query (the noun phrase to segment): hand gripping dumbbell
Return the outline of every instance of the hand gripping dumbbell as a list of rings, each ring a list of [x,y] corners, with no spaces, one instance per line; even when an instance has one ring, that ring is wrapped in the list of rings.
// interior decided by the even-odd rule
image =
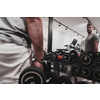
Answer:
[[[47,71],[47,67],[45,62],[43,62],[43,67],[44,71],[43,71],[39,68],[35,66],[31,66],[25,69],[20,75],[19,80],[19,84],[45,84],[46,82],[46,74],[45,74]],[[33,62],[34,62],[34,61],[33,60]]]

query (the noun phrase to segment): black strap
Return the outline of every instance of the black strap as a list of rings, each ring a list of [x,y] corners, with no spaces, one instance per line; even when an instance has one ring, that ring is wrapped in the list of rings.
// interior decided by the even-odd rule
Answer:
[[[42,64],[43,64],[43,59],[36,59],[33,61],[37,61]]]
[[[31,39],[28,37],[22,34],[20,34],[18,32],[12,33],[10,33],[18,36],[21,38],[23,37],[27,42],[28,46],[31,47]]]

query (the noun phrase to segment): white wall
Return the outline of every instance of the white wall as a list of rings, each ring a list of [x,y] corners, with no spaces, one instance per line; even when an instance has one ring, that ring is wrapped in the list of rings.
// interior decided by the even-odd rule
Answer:
[[[56,49],[63,49],[67,48],[63,46],[65,45],[69,45],[72,41],[73,39],[77,39],[78,40],[78,44],[79,43],[83,40],[81,36],[77,36],[77,34],[75,34],[71,31],[70,30],[64,31],[64,28],[63,27],[59,27],[57,26],[59,25],[55,25],[58,27],[55,28],[53,27],[53,32],[52,37],[53,35],[52,40],[52,51],[56,51]],[[42,20],[43,26],[43,36],[44,38],[43,41],[44,39],[43,44],[44,44],[43,48],[47,53],[48,41],[48,18],[46,18]],[[53,25],[57,24],[54,22],[53,22]]]

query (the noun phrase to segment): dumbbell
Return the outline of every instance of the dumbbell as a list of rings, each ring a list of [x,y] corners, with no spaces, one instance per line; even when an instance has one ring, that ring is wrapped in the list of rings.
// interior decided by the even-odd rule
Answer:
[[[60,72],[62,69],[62,65],[63,67],[62,63],[58,63],[59,69]]]
[[[74,50],[73,50],[71,51],[70,52],[71,58],[73,59],[78,57],[78,53]]]
[[[44,71],[43,72],[40,68],[33,66],[26,68],[21,74],[19,78],[19,84],[45,84],[46,82],[46,78],[45,74],[48,72],[48,68],[46,63],[44,61],[43,63],[43,67]],[[32,62],[32,66],[34,61],[34,59]]]
[[[20,75],[19,80],[19,84],[45,84],[46,82],[46,78],[45,74],[40,68],[33,66],[26,68]]]
[[[57,80],[57,84],[72,84],[71,80],[66,76],[60,76]]]
[[[66,72],[67,72],[67,68],[68,68],[67,64],[64,64],[63,67],[63,71]]]
[[[72,69],[72,73],[76,75],[79,73],[80,69],[79,67],[75,66],[73,66]]]
[[[87,66],[93,64],[93,56],[87,53],[82,53],[84,54],[80,55],[80,63],[83,65]]]
[[[93,74],[94,79],[95,79],[100,82],[100,70],[95,70]]]
[[[57,53],[55,52],[50,52],[50,60],[53,61],[57,60]]]
[[[51,72],[46,73],[46,84],[56,84],[56,82],[58,78],[58,77],[55,73],[50,71]]]
[[[63,60],[64,62],[68,62],[72,61],[72,59],[70,53],[64,53],[63,56]]]

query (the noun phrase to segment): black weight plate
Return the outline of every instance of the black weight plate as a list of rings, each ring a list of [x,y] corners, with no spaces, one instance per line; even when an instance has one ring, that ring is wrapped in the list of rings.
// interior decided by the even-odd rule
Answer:
[[[66,63],[65,65],[64,63],[63,69],[66,73],[68,67]]]
[[[59,67],[59,70],[62,70],[62,63],[58,63]]]
[[[86,77],[90,76],[90,70],[88,68],[84,68],[81,70],[81,74]]]
[[[57,75],[53,72],[49,71],[51,72],[46,73],[46,83],[49,84],[56,83],[57,79],[58,79]]]
[[[93,75],[95,79],[99,80],[100,82],[100,71],[95,71]]]
[[[84,65],[88,65],[92,64],[93,60],[91,56],[87,54],[84,54],[80,56],[80,62]]]
[[[72,50],[71,52],[70,50],[70,55],[73,57],[77,58],[78,57],[78,53],[74,50]]]
[[[29,67],[24,70],[21,74],[19,78],[19,84],[45,84],[46,83],[45,79],[46,81],[46,77],[43,71],[39,68],[34,66],[35,67],[31,66],[33,67]]]
[[[63,58],[64,61],[66,62],[70,62],[71,60],[71,55],[68,53],[64,53]]]
[[[54,61],[55,60],[57,59],[57,55],[56,52],[51,52],[50,56],[50,60]]]
[[[79,67],[73,66],[72,71],[73,74],[78,74],[79,72]]]
[[[72,84],[71,80],[66,76],[60,76],[57,81],[57,84]]]
[[[87,84],[89,83],[82,81],[78,81],[80,82],[76,82],[75,84]]]

